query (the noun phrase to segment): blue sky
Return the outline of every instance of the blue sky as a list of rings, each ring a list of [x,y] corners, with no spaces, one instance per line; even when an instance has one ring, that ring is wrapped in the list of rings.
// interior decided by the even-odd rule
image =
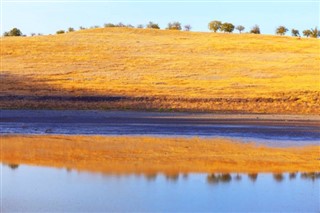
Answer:
[[[240,24],[246,27],[245,31],[248,31],[253,25],[258,24],[263,34],[274,34],[275,28],[280,25],[285,25],[288,29],[295,28],[301,31],[305,29],[313,28],[319,25],[319,10],[320,5],[319,1],[245,1],[211,2],[205,1],[199,2],[195,1],[191,2],[168,2],[170,1],[162,2],[130,2],[103,2],[79,0],[75,2],[72,0],[66,1],[58,0],[54,1],[50,0],[45,2],[40,0],[32,1],[22,0],[18,1],[10,0],[2,0],[2,24],[1,33],[9,30],[14,27],[21,29],[23,33],[28,35],[33,32],[47,34],[54,33],[58,30],[73,27],[77,29],[80,26],[89,27],[95,25],[102,25],[108,22],[116,23],[121,22],[134,25],[141,24],[145,24],[151,21],[159,24],[161,28],[165,28],[168,22],[174,21],[178,21],[183,24],[190,24],[192,27],[192,31],[208,31],[207,25],[212,20],[220,20],[224,22],[230,22],[236,25]]]

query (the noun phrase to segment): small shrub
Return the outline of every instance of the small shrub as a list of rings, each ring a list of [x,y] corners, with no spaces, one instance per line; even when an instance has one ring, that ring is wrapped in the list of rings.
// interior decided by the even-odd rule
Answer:
[[[93,25],[95,26],[91,26],[90,29],[94,29],[99,28],[101,27],[98,25]]]
[[[9,32],[6,32],[2,35],[7,36],[23,36],[23,34],[20,29],[16,28],[11,29]]]
[[[299,36],[300,36],[299,30],[293,29],[291,31],[292,36],[296,37]]]
[[[74,28],[70,27],[68,28],[68,32],[74,32],[75,31]]]
[[[276,30],[276,34],[281,35],[285,35],[288,30],[285,26],[279,26]]]
[[[115,26],[118,27],[126,27],[126,25],[125,25],[121,22],[120,22]]]
[[[235,27],[233,24],[229,23],[224,23],[220,26],[220,30],[224,32],[231,33],[232,33]]]
[[[310,30],[311,32],[310,37],[316,38],[320,37],[320,32],[317,28],[316,26],[315,28]]]
[[[304,30],[303,33],[304,36],[309,37],[311,34],[312,33],[311,30]]]
[[[143,29],[144,27],[144,25],[140,24],[136,26],[138,27],[137,28]]]
[[[214,20],[216,21],[211,21],[208,25],[209,30],[213,31],[214,32],[218,32],[216,31],[220,30],[222,24],[221,21],[220,21]]]
[[[117,26],[111,23],[107,23],[105,24],[104,25],[105,28],[111,27],[115,27]]]
[[[255,27],[254,25],[250,31],[250,33],[256,34],[260,34],[261,32],[260,31],[260,27],[257,25],[255,25]]]
[[[174,22],[172,23],[168,23],[168,27],[165,29],[174,30],[181,30],[182,29],[181,25],[182,24],[178,22]]]
[[[154,29],[160,29],[159,25],[155,23],[151,22],[150,21],[147,25],[147,28]]]
[[[63,30],[59,30],[55,33],[58,34],[64,34],[66,32]]]

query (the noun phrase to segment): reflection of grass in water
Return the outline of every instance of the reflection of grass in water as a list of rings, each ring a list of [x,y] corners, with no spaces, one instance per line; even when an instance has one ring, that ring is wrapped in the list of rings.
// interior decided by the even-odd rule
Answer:
[[[313,171],[317,171],[319,164],[318,160],[317,162],[319,146],[293,147],[280,148],[272,147],[258,146],[253,143],[241,143],[231,140],[216,138],[164,138],[141,136],[133,137],[123,136],[119,137],[109,136],[63,136],[57,135],[37,136],[30,135],[26,136],[2,136],[2,161],[18,164],[28,164],[96,171],[107,172],[145,172],[154,173],[160,171],[164,173],[176,174],[180,172],[200,172],[213,173],[223,170],[224,172],[249,173],[249,178],[254,181],[257,177],[257,173],[262,172],[290,172],[299,170],[304,172]],[[229,176],[222,176],[227,182]],[[167,178],[175,179],[175,176]],[[264,156],[262,160],[260,156]]]

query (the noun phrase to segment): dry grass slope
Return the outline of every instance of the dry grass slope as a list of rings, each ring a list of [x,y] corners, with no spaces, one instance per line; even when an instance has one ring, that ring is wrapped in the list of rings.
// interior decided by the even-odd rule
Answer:
[[[10,37],[2,38],[1,55],[2,60],[1,75],[1,108],[57,108],[128,109],[218,111],[256,112],[265,113],[319,114],[320,92],[319,68],[320,60],[320,41],[316,39],[299,39],[291,37],[244,34],[222,34],[157,30],[116,28],[105,28],[79,31],[61,35],[29,37]],[[41,101],[30,98],[29,96],[99,96],[97,100],[86,101],[76,100],[53,101],[49,97]],[[108,98],[98,101],[99,97],[109,97],[111,96],[122,97],[118,100],[108,101]],[[12,95],[18,96],[21,98],[9,99]]]

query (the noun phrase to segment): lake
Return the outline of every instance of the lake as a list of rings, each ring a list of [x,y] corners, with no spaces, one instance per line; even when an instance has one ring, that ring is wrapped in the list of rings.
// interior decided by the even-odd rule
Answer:
[[[319,185],[320,175],[319,171],[307,173],[237,173],[125,173],[92,172],[70,168],[61,168],[11,164],[1,164],[1,212],[55,212],[60,211],[69,212],[73,211],[136,212],[232,212],[277,212],[281,211],[290,212],[320,212],[320,189]],[[264,117],[260,115],[246,117],[241,115],[234,117],[227,115],[216,115],[181,113],[157,113],[98,111],[45,110],[0,110],[0,135],[45,135],[81,135],[120,136],[133,137],[146,136],[166,138],[187,137],[230,138],[237,141],[260,143],[275,147],[292,146],[319,145],[320,135],[319,120],[300,120],[293,117],[284,117],[278,120],[270,116]],[[44,155],[53,154],[49,147],[53,145],[43,143],[48,148],[42,147]],[[109,151],[109,147],[102,150]],[[123,148],[120,142],[121,152]]]
[[[70,169],[29,166],[25,165],[2,165],[2,206],[2,212],[22,211],[26,212],[47,211],[53,212],[58,211],[80,211],[84,212],[93,211],[123,212],[128,211],[142,212],[153,211],[166,212],[170,211],[189,212],[226,212],[230,211],[255,212],[261,211],[268,212],[290,211],[301,212],[319,212],[319,183],[320,173],[296,173],[272,174],[268,173],[254,174],[223,174],[219,173],[211,174],[199,174],[195,173],[187,174],[115,174],[82,172]]]

